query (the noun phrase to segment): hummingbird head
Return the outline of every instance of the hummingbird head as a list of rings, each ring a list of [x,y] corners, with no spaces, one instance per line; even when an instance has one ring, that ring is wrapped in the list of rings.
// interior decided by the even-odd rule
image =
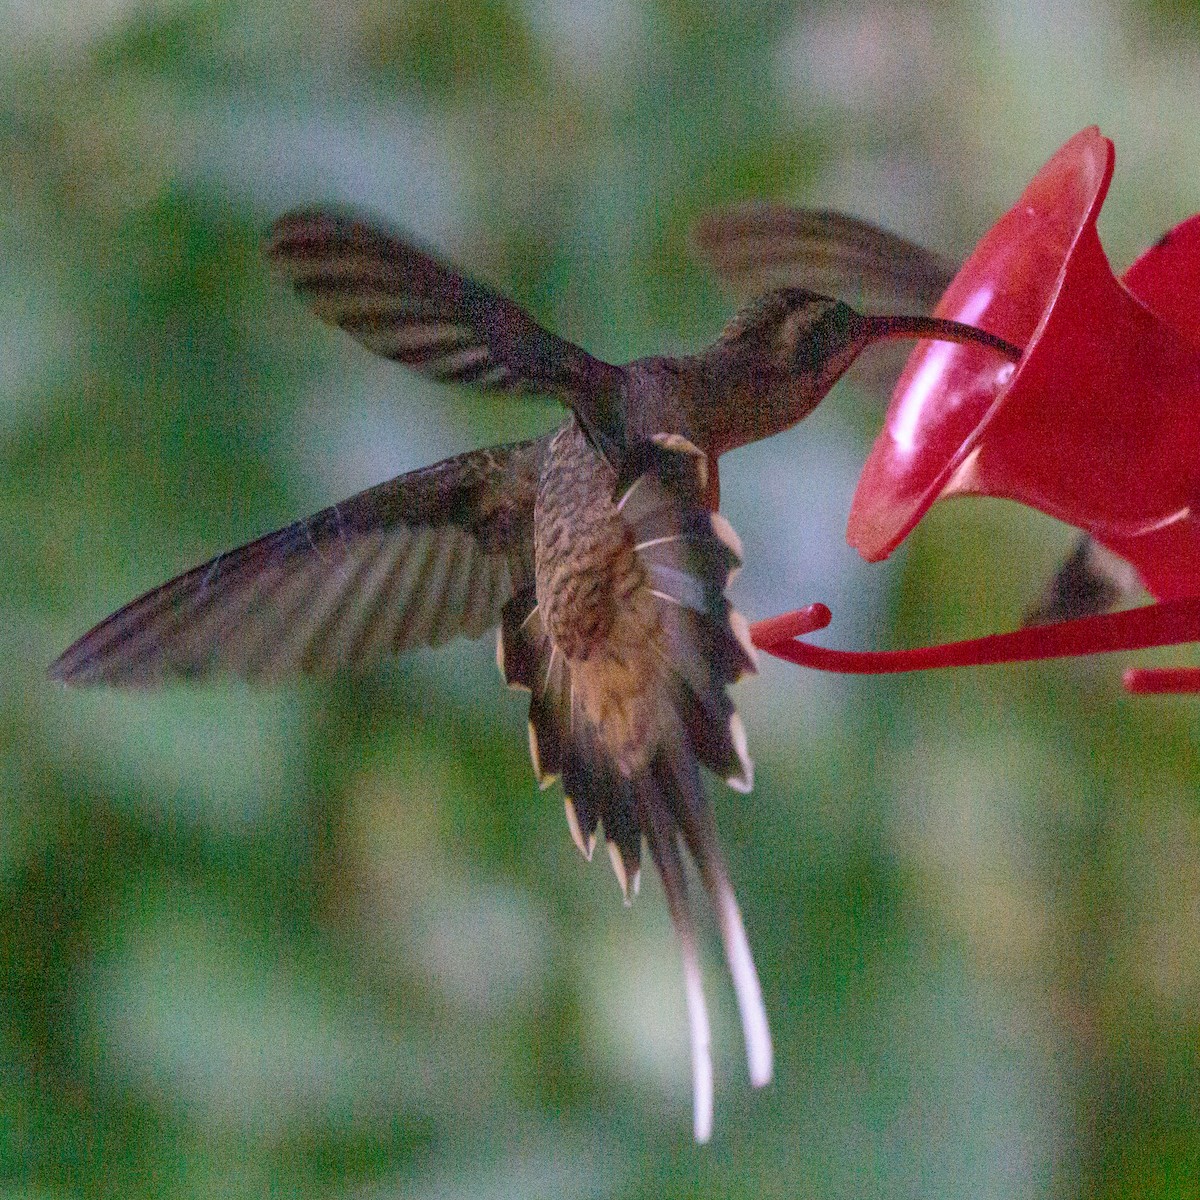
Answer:
[[[782,288],[759,297],[743,308],[726,327],[722,340],[732,348],[736,346],[760,356],[774,367],[822,394],[839,379],[869,339],[868,319],[841,301],[799,288]]]
[[[986,347],[1015,363],[1021,358],[1021,349],[986,331],[951,320],[917,315],[863,314],[839,300],[799,288],[782,288],[755,298],[735,315],[709,353],[709,378],[719,398],[711,405],[720,412],[709,423],[708,437],[717,454],[791,427],[814,409],[868,345],[877,340],[899,338],[915,339],[930,338]]]
[[[810,413],[843,374],[870,339],[869,319],[838,300],[792,286],[766,293],[745,304],[725,327],[719,340],[706,353],[706,409],[703,419],[692,419],[706,428],[706,448],[717,454],[788,429]]]

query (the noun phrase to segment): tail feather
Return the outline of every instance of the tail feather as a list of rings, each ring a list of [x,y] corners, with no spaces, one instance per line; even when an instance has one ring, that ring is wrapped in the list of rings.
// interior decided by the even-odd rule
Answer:
[[[641,483],[626,491],[624,513],[654,589],[670,653],[668,695],[678,717],[680,739],[676,745],[664,745],[638,784],[639,807],[651,852],[660,871],[684,954],[692,1037],[697,1139],[706,1120],[711,1124],[711,1061],[708,1050],[708,1032],[677,845],[680,836],[696,863],[714,909],[738,1001],[752,1084],[760,1087],[771,1079],[773,1055],[762,992],[699,774],[701,762],[739,789],[749,791],[754,777],[743,726],[728,695],[728,686],[757,668],[744,619],[731,609],[724,592],[741,562],[741,543],[727,522],[698,503],[704,487],[703,459],[695,455],[691,479],[679,472],[689,457],[687,445],[656,449]]]
[[[508,685],[531,691],[529,723],[531,757],[540,785],[545,788],[560,776],[568,806],[568,824],[575,823],[571,833],[585,856],[590,858],[589,844],[601,823],[607,840],[618,847],[627,881],[635,878],[640,864],[641,833],[633,809],[631,785],[604,751],[588,721],[573,711],[570,668],[542,625],[533,587],[512,598],[504,608],[498,643],[498,661]]]
[[[623,514],[633,533],[636,549],[651,582],[667,644],[667,698],[677,714],[688,745],[699,761],[739,790],[749,791],[754,772],[747,751],[744,731],[726,688],[757,668],[744,619],[731,608],[724,591],[741,563],[741,543],[728,521],[699,504],[706,469],[703,458],[681,446],[671,449],[651,444],[643,453],[646,472],[626,488]],[[680,476],[680,468],[691,465],[692,477]]]
[[[659,870],[672,919],[684,953],[689,994],[688,1007],[692,1038],[697,1140],[704,1140],[700,1132],[704,1116],[700,1104],[706,1094],[711,1102],[711,1062],[708,1052],[707,1013],[697,1006],[692,995],[693,973],[698,991],[698,968],[688,955],[694,956],[694,937],[678,846],[680,837],[695,862],[714,909],[739,1008],[751,1082],[756,1087],[766,1085],[773,1075],[773,1052],[762,992],[741,917],[718,843],[711,811],[707,804],[696,761],[684,754],[664,752],[638,784],[638,803],[651,854]]]
[[[641,765],[622,769],[573,693],[572,671],[543,625],[532,587],[511,599],[504,610],[497,656],[508,684],[530,690],[530,741],[535,770],[543,786],[561,776],[568,824],[578,847],[589,859],[598,828],[603,830],[612,864],[627,902],[636,891],[643,838],[659,872],[683,954],[693,1068],[696,1138],[703,1141],[711,1134],[713,1087],[710,1036],[682,858],[685,848],[695,862],[714,909],[739,1004],[752,1083],[762,1086],[771,1076],[772,1051],[761,991],[698,769],[702,763],[736,788],[748,792],[754,775],[744,732],[727,687],[756,668],[745,622],[730,606],[724,592],[741,559],[741,545],[727,522],[703,507],[705,460],[678,437],[668,445],[646,444],[628,457],[634,469],[621,479],[616,503],[643,566],[662,633],[648,686],[655,687],[656,738]]]
[[[685,994],[689,1026],[693,1081],[694,1138],[699,1143],[708,1142],[712,1132],[714,1083],[711,1053],[711,1031],[700,971],[696,941],[687,894],[686,880],[679,851],[677,831],[666,807],[659,802],[659,793],[649,784],[643,784],[639,796],[642,819],[652,857],[660,876],[673,926],[680,944],[684,966]]]
[[[773,1053],[761,987],[740,913],[720,848],[711,811],[706,802],[696,763],[677,755],[663,761],[659,777],[659,794],[668,798],[681,835],[698,869],[714,910],[727,961],[734,984],[743,1030],[750,1077],[753,1086],[762,1086],[771,1080],[773,1069]]]
[[[736,898],[722,865],[721,873],[711,882],[706,882],[715,911],[727,961],[733,982],[743,1029],[750,1081],[755,1088],[765,1086],[773,1077],[773,1049],[761,986]]]
[[[724,780],[747,781],[746,791],[752,778],[753,768],[747,753],[741,722],[732,703],[723,692],[713,688],[700,691],[686,685],[678,674],[672,681],[671,698],[692,751],[701,763]]]
[[[561,654],[557,653],[541,622],[534,586],[529,586],[510,599],[503,608],[497,643],[497,663],[508,686],[530,692],[529,734],[531,758],[540,787],[546,788],[561,774],[564,747],[570,731],[569,672]]]
[[[564,763],[563,778],[564,793],[578,806],[582,804],[588,808],[587,816],[593,830],[599,824],[609,845],[617,849],[624,873],[616,872],[627,899],[629,883],[639,871],[642,835],[632,799],[632,785],[606,754],[587,721],[580,719],[573,734]]]

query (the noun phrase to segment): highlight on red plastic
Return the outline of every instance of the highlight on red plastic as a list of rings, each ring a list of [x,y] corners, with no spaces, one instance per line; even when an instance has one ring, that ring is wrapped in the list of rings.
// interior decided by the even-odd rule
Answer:
[[[1095,223],[1114,172],[1114,146],[1093,126],[1070,139],[1037,174],[1015,205],[982,239],[935,309],[936,315],[971,324],[1025,348],[1015,367],[973,346],[926,341],[918,343],[896,388],[885,422],[859,480],[848,523],[847,539],[868,561],[886,558],[939,498],[981,494],[1017,500],[1084,530],[1134,566],[1147,589],[1161,602],[1147,608],[920,650],[858,655],[771,637],[759,645],[794,662],[831,670],[884,671],[1056,657],[1200,641],[1200,490],[1200,213],[1181,223],[1141,256],[1118,281],[1099,242]],[[1200,691],[1200,671],[1132,670],[1124,682],[1132,692]]]
[[[974,639],[895,651],[848,651],[815,646],[799,639],[830,624],[831,613],[822,603],[751,625],[752,644],[766,652],[800,666],[845,674],[888,674],[954,667],[1026,662],[1178,645],[1200,640],[1200,596],[1188,596],[1118,612],[1035,626]],[[1200,668],[1129,669],[1122,678],[1125,689],[1133,694],[1200,693]]]

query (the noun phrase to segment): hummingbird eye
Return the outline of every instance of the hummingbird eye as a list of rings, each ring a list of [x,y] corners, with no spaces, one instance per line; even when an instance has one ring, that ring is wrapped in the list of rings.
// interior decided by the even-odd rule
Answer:
[[[824,298],[809,297],[799,311],[793,314],[786,326],[792,369],[805,375],[819,375],[834,360],[840,357],[848,345],[855,340],[862,320],[859,314],[843,302]]]

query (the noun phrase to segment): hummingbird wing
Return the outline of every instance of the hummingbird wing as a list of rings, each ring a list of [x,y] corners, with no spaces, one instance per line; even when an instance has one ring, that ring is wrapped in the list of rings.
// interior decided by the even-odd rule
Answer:
[[[370,350],[438,380],[500,391],[528,391],[553,395],[573,410],[594,445],[621,442],[620,407],[624,378],[621,369],[598,360],[578,346],[547,331],[514,302],[490,288],[464,276],[400,236],[360,219],[319,210],[288,213],[275,223],[265,245],[265,256],[321,319],[344,330]]]
[[[173,678],[196,678],[224,672],[252,680],[366,667],[417,645],[437,645],[459,635],[476,636],[497,624],[506,601],[532,580],[532,518],[539,471],[550,437],[532,441],[471,452],[401,476],[211,560],[154,589],[106,619],[72,645],[50,668],[51,678],[74,684],[152,685]]]
[[[798,287],[835,297],[863,310],[929,314],[958,271],[953,260],[860,219],[833,211],[800,209],[773,203],[751,203],[713,212],[701,218],[692,229],[692,241],[699,255],[738,295],[751,296],[783,287]]]
[[[1144,590],[1134,567],[1086,534],[1080,534],[1073,549],[1046,584],[1037,602],[1025,613],[1024,624],[1028,626],[1068,620],[1109,611],[1122,604],[1132,603]]]

